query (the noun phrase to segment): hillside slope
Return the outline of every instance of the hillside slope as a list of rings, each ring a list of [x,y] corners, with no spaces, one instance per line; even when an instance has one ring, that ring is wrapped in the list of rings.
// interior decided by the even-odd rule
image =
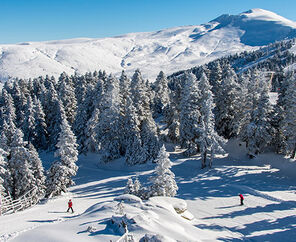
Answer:
[[[219,57],[236,53],[246,50],[252,50],[275,41],[295,37],[296,35],[296,23],[286,19],[274,13],[260,9],[254,9],[238,15],[223,15],[214,20],[202,25],[178,27],[153,32],[129,34],[112,38],[90,39],[85,38],[44,42],[31,42],[8,45],[0,45],[0,80],[4,80],[9,77],[32,78],[47,74],[57,76],[64,71],[71,75],[76,71],[82,73],[100,69],[117,74],[123,69],[130,73],[139,67],[146,78],[154,78],[161,69],[169,74],[177,70],[187,69],[210,61]]]

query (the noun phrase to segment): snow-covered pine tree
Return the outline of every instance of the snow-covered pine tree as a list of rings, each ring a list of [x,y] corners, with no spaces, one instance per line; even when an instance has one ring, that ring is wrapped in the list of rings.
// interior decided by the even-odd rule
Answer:
[[[98,152],[100,149],[100,144],[96,134],[96,127],[99,120],[100,112],[102,108],[102,102],[101,102],[103,95],[103,81],[99,79],[97,82],[95,87],[93,91],[94,94],[92,107],[89,111],[93,110],[91,116],[88,120],[84,131],[84,136],[82,140],[80,141],[84,140],[84,145],[83,143],[79,151],[85,153],[89,151],[92,152]],[[85,117],[88,118],[88,115]]]
[[[261,80],[260,83],[261,94],[260,94],[258,102],[258,106],[251,112],[251,118],[250,122],[247,127],[247,130],[244,142],[245,141],[247,145],[248,155],[251,157],[253,157],[264,150],[263,149],[270,143],[272,137],[271,128],[271,119],[272,107],[269,98],[268,91],[269,93],[268,85],[266,80]]]
[[[210,155],[209,162],[209,167],[212,167],[212,163],[213,159],[215,153],[220,153],[224,152],[222,147],[225,141],[221,136],[219,136],[215,130],[215,121],[213,111],[214,106],[213,99],[213,95],[211,89],[211,87],[205,74],[203,73],[199,81],[199,88],[201,96],[200,97],[200,112],[201,116],[200,121],[198,127],[200,135],[197,142],[200,149],[201,154],[202,158],[202,168],[206,167],[206,163],[208,154]]]
[[[133,103],[136,109],[137,113],[140,123],[151,114],[150,105],[150,101],[147,88],[146,83],[141,74],[140,70],[137,69],[134,74],[131,81],[131,95]]]
[[[199,110],[200,108],[200,95],[201,95],[199,90],[198,83],[194,74],[190,73],[186,73],[185,76],[186,82],[185,87],[183,93],[183,97],[180,106],[180,136],[181,146],[188,149],[184,152],[186,156],[190,156],[195,154],[199,151],[199,147],[197,142],[200,135],[200,130],[198,129],[198,125],[200,121],[201,115]]]
[[[150,114],[147,118],[142,121],[140,128],[140,132],[142,144],[143,150],[144,148],[146,155],[147,153],[146,160],[147,161],[153,161],[157,156],[159,152],[160,148],[160,143],[157,132],[157,128],[154,119],[152,118],[152,114]]]
[[[31,163],[30,165],[29,158],[30,158],[28,150],[25,146],[27,144],[23,140],[23,134],[20,129],[16,129],[15,133],[13,137],[12,142],[10,146],[11,151],[10,154],[9,167],[11,175],[12,181],[12,195],[14,199],[16,199],[23,195],[27,192],[36,187],[36,180],[33,173]]]
[[[62,73],[59,78],[58,88],[59,92],[59,99],[62,101],[67,119],[71,126],[74,122],[76,115],[77,106],[77,102],[75,94],[75,91],[73,87],[73,84],[70,78],[66,73]]]
[[[122,116],[122,123],[123,127],[122,131],[123,133],[121,143],[125,150],[125,162],[130,165],[146,163],[148,155],[146,150],[142,147],[142,142],[140,134],[139,123],[139,122],[135,108],[133,105],[131,98],[128,95],[126,101],[126,106],[124,116]]]
[[[161,71],[158,75],[155,82],[153,84],[154,97],[153,102],[153,113],[157,116],[163,113],[163,110],[166,105],[168,105],[169,101],[169,97],[168,80],[165,75],[163,71]]]
[[[260,81],[260,74],[258,70],[254,68],[254,70],[246,72],[241,78],[242,80],[241,85],[243,90],[242,95],[244,97],[242,100],[243,106],[242,104],[242,109],[243,111],[241,115],[240,125],[239,129],[240,131],[239,135],[240,137],[243,141],[246,139],[247,135],[247,128],[249,124],[251,119],[251,115],[258,105],[258,102],[260,95],[261,90],[259,85]]]
[[[9,153],[10,149],[10,147],[8,145],[8,138],[6,136],[5,132],[2,130],[0,133],[0,148],[4,150],[4,151]],[[3,126],[7,126],[5,122],[4,120],[4,124],[6,125]]]
[[[87,152],[98,152],[99,150],[99,143],[96,136],[96,127],[99,120],[100,109],[96,108],[95,109],[93,112],[92,116],[87,122],[87,124],[85,130],[86,137],[84,143],[83,147],[82,152],[86,153]]]
[[[62,102],[60,100],[56,99],[54,103],[54,105],[52,109],[52,112],[51,116],[55,119],[52,119],[49,128],[48,126],[49,136],[49,148],[50,150],[54,150],[57,143],[58,137],[61,131],[61,125],[63,121],[66,117],[63,106]]]
[[[24,134],[24,139],[35,144],[35,140],[38,135],[35,131],[36,124],[35,120],[35,116],[34,111],[35,111],[32,100],[31,96],[28,96],[27,100],[26,109],[24,113],[24,116],[25,118],[22,125],[22,130]]]
[[[241,117],[241,105],[242,107],[241,98],[241,89],[237,82],[237,78],[236,74],[232,68],[229,68],[226,72],[225,76],[222,80],[221,84],[217,90],[215,101],[216,105],[215,106],[215,117],[216,129],[219,135],[220,135],[227,139],[237,136],[239,131],[239,125]]]
[[[44,168],[41,160],[38,153],[35,148],[30,142],[28,145],[28,162],[30,163],[32,172],[35,179],[35,185],[37,189],[36,188],[35,197],[36,201],[38,197],[42,197],[45,195],[46,185],[45,187],[45,182],[46,178],[44,174]]]
[[[177,183],[176,185],[175,177],[174,173],[170,170],[171,166],[171,162],[167,153],[164,145],[163,145],[160,150],[158,156],[155,161],[157,165],[154,172],[155,176],[151,177],[152,184],[149,192],[150,196],[166,196],[173,197],[176,195],[178,188]]]
[[[134,194],[134,183],[132,179],[133,178],[128,178],[128,179],[124,192],[126,194]]]
[[[86,84],[86,93],[81,93],[82,97],[78,96],[77,99],[82,101],[77,103],[79,104],[78,105],[76,117],[73,127],[74,132],[77,138],[77,142],[79,146],[79,152],[87,152],[87,147],[83,146],[86,144],[86,140],[91,134],[86,133],[87,128],[87,124],[90,119],[93,115],[94,109],[98,108],[102,94],[103,90],[103,84],[101,80],[98,80],[97,84],[98,85],[94,86],[93,83]],[[84,77],[86,83],[90,78],[91,77],[88,78]]]
[[[139,194],[141,190],[141,184],[138,178],[137,176],[134,182],[134,195],[138,196],[141,194]]]
[[[8,161],[7,159],[8,153],[1,148],[0,149],[0,194],[1,192],[0,196],[2,195],[6,195],[8,190],[10,193],[11,189],[11,176],[8,167]]]
[[[13,89],[11,94],[12,94],[14,104],[15,108],[15,112],[16,116],[15,123],[17,127],[22,127],[22,126],[24,119],[24,115],[26,103],[26,97],[24,91],[23,93],[19,85],[20,81],[16,80],[15,79]]]
[[[40,148],[44,150],[46,150],[48,144],[47,143],[48,136],[47,127],[45,120],[45,115],[41,103],[37,97],[35,97],[33,102],[34,104],[34,112],[35,126],[34,131],[37,136],[35,136],[34,142],[32,142],[35,148],[36,147],[38,149]]]
[[[284,97],[283,98],[284,105],[283,116],[284,117],[281,122],[281,128],[282,132],[285,136],[286,142],[285,153],[290,155],[291,158],[294,159],[296,154],[296,75],[294,72],[287,80],[287,85]]]
[[[16,123],[15,125],[16,117],[14,103],[14,102],[11,96],[5,89],[2,90],[1,102],[2,106],[1,115],[1,130],[5,135],[7,139],[7,141],[6,145],[9,147],[11,143],[13,135],[14,135],[16,128]]]
[[[96,127],[96,135],[97,139],[100,143],[100,148],[103,154],[102,160],[105,162],[116,159],[120,157],[120,140],[121,132],[119,124],[120,106],[119,85],[119,81],[114,77],[111,74],[108,78],[106,86],[106,90],[101,100],[101,105],[99,117],[99,120]]]
[[[49,197],[60,195],[62,192],[66,192],[68,187],[74,184],[72,177],[76,175],[78,168],[76,164],[75,164],[78,159],[78,153],[77,148],[78,146],[76,142],[76,138],[74,134],[71,130],[70,126],[65,118],[63,118],[61,126],[61,130],[58,138],[58,142],[56,145],[57,149],[55,153],[55,156],[57,159],[51,166],[48,172],[47,187],[46,196]]]

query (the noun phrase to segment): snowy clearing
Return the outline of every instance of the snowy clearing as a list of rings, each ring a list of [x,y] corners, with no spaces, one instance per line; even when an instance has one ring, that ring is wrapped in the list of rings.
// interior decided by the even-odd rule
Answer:
[[[234,151],[226,156],[215,158],[213,169],[207,169],[201,170],[199,157],[187,159],[182,158],[179,152],[171,153],[170,158],[173,163],[172,170],[175,174],[179,190],[176,198],[153,197],[147,201],[143,201],[131,195],[122,195],[128,176],[139,176],[140,183],[146,183],[154,167],[153,163],[142,166],[127,167],[119,160],[112,163],[112,170],[110,164],[97,166],[99,159],[98,155],[80,156],[79,163],[79,170],[76,180],[77,185],[73,186],[67,194],[19,213],[0,217],[0,241],[70,241],[117,241],[122,235],[124,230],[118,226],[123,219],[126,223],[130,233],[137,242],[147,234],[147,238],[157,238],[161,241],[213,241],[217,240],[228,241],[244,240],[257,241],[294,241],[296,234],[296,206],[295,163],[282,157],[269,154],[262,155],[251,161],[244,157],[244,148],[233,142],[229,142],[227,150]],[[67,202],[69,198],[73,199],[75,214],[66,213]],[[245,206],[239,206],[238,192],[244,194],[245,200]],[[123,214],[119,214],[118,205],[121,200],[123,205]]]

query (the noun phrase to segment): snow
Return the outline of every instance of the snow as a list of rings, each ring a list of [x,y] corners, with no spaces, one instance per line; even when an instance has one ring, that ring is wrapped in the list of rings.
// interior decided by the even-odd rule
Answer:
[[[245,21],[258,20],[267,21],[271,21],[278,22],[279,24],[291,27],[296,28],[296,23],[281,16],[277,14],[267,10],[256,8],[254,9],[252,9],[244,13],[240,14],[242,16],[246,16]]]
[[[133,33],[115,37],[97,39],[85,38],[40,42],[30,42],[15,44],[0,45],[0,80],[5,80],[9,77],[32,78],[48,74],[57,76],[64,71],[71,75],[75,72],[82,73],[101,69],[118,76],[123,69],[129,74],[140,68],[144,77],[153,81],[161,70],[168,74],[203,64],[220,57],[244,51],[253,50],[263,45],[287,38],[291,38],[296,27],[296,23],[286,19],[274,13],[260,9],[254,9],[239,15],[224,15],[206,24],[178,27],[153,32],[139,33]]]
[[[78,174],[75,180],[77,185],[73,186],[68,193],[57,198],[51,199],[25,211],[0,217],[0,241],[70,241],[104,241],[117,241],[123,234],[123,227],[119,228],[120,223],[124,220],[131,235],[138,241],[145,236],[153,241],[232,241],[239,240],[262,241],[294,241],[296,234],[296,221],[295,216],[296,208],[295,161],[281,156],[269,153],[260,155],[252,160],[247,159],[244,143],[240,143],[235,140],[230,140],[226,147],[227,154],[217,156],[214,160],[212,169],[200,169],[201,162],[199,156],[188,159],[182,158],[181,154],[182,150],[169,153],[172,161],[172,170],[176,176],[176,180],[179,187],[177,197],[173,198],[165,197],[153,197],[146,201],[131,195],[123,194],[127,179],[132,176],[138,176],[142,184],[147,182],[156,164],[137,165],[132,167],[123,165],[123,160],[118,160],[111,164],[98,164],[100,156],[93,154],[79,156],[79,167]],[[72,199],[75,213],[66,213],[68,199]],[[242,193],[245,198],[245,205],[240,207],[238,193]],[[51,159],[51,154],[42,154],[46,167]],[[121,201],[123,206],[123,215],[118,212],[118,205]]]

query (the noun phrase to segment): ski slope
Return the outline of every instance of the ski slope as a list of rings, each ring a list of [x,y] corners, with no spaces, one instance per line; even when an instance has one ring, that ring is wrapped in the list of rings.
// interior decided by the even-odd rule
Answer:
[[[155,197],[147,201],[136,200],[123,202],[123,211],[128,221],[128,230],[137,242],[146,235],[157,237],[161,241],[286,241],[295,241],[296,233],[296,190],[295,161],[271,154],[262,155],[251,161],[244,156],[244,147],[230,141],[228,145],[229,154],[215,159],[213,169],[200,170],[200,157],[186,159],[182,158],[180,151],[170,153],[170,158],[173,163],[172,171],[175,173],[179,191],[176,199]],[[102,241],[117,241],[123,233],[117,226],[110,223],[112,216],[120,218],[117,207],[128,177],[138,175],[141,183],[145,183],[153,170],[154,164],[149,164],[133,167],[127,167],[119,160],[110,164],[97,166],[99,156],[92,154],[81,156],[79,160],[79,170],[76,180],[77,185],[73,186],[67,194],[19,213],[0,217],[0,241],[8,241]],[[66,213],[67,202],[69,198],[73,199],[75,214]],[[242,193],[245,198],[245,205],[240,207],[238,193]],[[183,217],[175,211],[174,207],[181,209],[187,209]],[[46,166],[51,159],[48,154],[44,159]]]
[[[86,38],[41,42],[29,42],[13,44],[0,45],[0,80],[4,81],[10,77],[31,78],[48,75],[58,76],[64,71],[69,74],[77,73],[83,73],[100,69],[116,75],[123,70],[130,74],[139,68],[142,72],[144,77],[153,80],[162,69],[168,75],[178,70],[182,70],[206,63],[217,58],[244,51],[253,50],[273,42],[296,36],[296,23],[267,10],[259,9],[253,9],[238,15],[223,15],[205,24],[178,27],[161,30],[155,32],[135,33],[109,38],[94,39]]]

